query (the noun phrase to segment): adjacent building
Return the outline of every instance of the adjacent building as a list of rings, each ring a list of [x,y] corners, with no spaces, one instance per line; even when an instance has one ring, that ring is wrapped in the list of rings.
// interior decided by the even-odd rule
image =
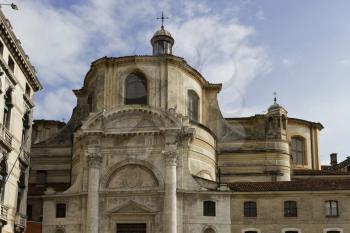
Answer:
[[[28,186],[29,164],[29,156],[31,141],[31,129],[33,110],[34,105],[33,100],[34,92],[41,90],[41,85],[36,76],[35,69],[31,64],[27,55],[21,46],[21,42],[16,37],[9,21],[0,10],[0,117],[0,210],[0,232],[4,233],[23,232],[26,225],[26,204]]]
[[[162,26],[151,39],[153,55],[117,57],[104,57],[93,62],[84,80],[83,88],[74,91],[78,102],[68,123],[46,120],[35,121],[31,156],[32,162],[28,203],[28,220],[42,225],[42,231],[46,233],[163,233],[350,233],[350,171],[336,169],[338,165],[321,169],[319,143],[319,134],[323,127],[320,123],[288,117],[287,110],[275,101],[267,109],[267,113],[243,118],[223,118],[216,98],[222,86],[208,81],[182,58],[172,54],[173,38]]]

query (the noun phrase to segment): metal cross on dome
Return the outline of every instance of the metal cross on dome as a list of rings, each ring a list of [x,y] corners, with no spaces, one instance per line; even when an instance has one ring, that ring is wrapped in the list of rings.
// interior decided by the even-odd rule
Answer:
[[[274,94],[274,103],[277,103],[277,92],[272,93]]]
[[[168,17],[164,17],[163,10],[162,13],[161,17],[157,17],[158,21],[160,18],[162,21],[162,25],[161,27],[163,30],[164,26],[164,20],[166,19],[170,19]]]

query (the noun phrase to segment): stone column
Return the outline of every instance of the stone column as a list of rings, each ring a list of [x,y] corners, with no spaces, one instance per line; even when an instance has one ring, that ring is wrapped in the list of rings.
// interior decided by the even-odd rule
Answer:
[[[87,208],[86,231],[86,233],[99,233],[99,186],[100,172],[100,168],[102,161],[102,157],[98,153],[94,152],[88,152],[87,160],[88,164],[88,187]]]
[[[164,207],[164,218],[165,228],[164,233],[177,233],[177,193],[176,195],[177,187],[177,176],[176,172],[177,160],[177,145],[166,145],[166,147],[162,154],[165,156],[166,167],[165,168],[165,184]]]

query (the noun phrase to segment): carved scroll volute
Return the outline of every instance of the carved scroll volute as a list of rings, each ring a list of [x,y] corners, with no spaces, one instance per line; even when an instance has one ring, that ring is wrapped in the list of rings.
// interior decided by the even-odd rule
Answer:
[[[89,168],[99,168],[102,162],[102,157],[100,151],[98,147],[92,147],[94,148],[89,148],[85,151],[87,162],[87,164]]]
[[[166,165],[172,166],[176,166],[177,164],[178,153],[177,146],[176,144],[167,144],[166,143],[165,148],[162,152],[163,155],[165,159]]]

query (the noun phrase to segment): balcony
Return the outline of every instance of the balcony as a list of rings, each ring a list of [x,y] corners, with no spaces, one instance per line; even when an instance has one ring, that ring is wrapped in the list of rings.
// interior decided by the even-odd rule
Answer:
[[[15,231],[19,233],[20,233],[24,232],[26,225],[26,216],[20,213],[18,213],[16,214],[15,223]]]
[[[3,145],[7,147],[7,148],[9,152],[12,148],[12,143],[13,137],[11,133],[9,131],[4,125],[0,124],[0,140]]]
[[[0,225],[2,226],[6,225],[7,221],[7,217],[8,207],[1,202],[0,203]]]

